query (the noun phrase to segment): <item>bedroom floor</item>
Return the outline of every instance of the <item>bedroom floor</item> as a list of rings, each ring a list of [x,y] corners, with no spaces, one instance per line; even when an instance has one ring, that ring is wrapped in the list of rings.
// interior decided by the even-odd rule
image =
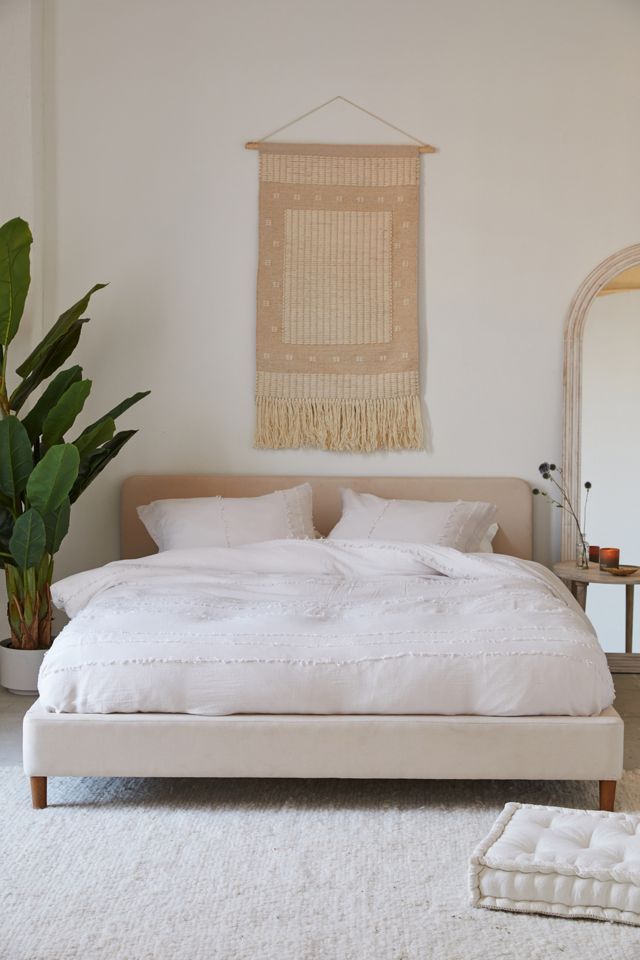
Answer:
[[[640,769],[640,674],[614,674],[616,693],[615,706],[625,722],[625,748],[624,765],[627,770]],[[33,702],[32,698],[12,695],[0,688],[0,766],[19,764],[21,760],[21,728],[23,715]]]

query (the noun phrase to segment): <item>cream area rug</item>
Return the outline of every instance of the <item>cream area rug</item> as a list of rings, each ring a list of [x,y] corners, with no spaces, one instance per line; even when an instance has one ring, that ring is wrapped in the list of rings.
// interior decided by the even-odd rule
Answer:
[[[515,915],[475,909],[468,905],[467,863],[470,854],[507,800],[585,807],[596,805],[595,784],[482,782],[146,780],[52,779],[49,790],[52,806],[43,812],[29,809],[28,784],[18,768],[0,769],[2,831],[0,841],[0,955],[3,960],[340,960],[586,960],[636,960],[640,955],[640,930],[601,922]],[[640,771],[633,771],[619,786],[619,809],[640,810]]]

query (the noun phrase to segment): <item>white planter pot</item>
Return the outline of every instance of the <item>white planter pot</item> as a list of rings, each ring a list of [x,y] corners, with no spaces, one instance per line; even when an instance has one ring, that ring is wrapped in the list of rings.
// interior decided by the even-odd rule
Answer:
[[[18,650],[9,646],[10,640],[0,641],[0,684],[12,693],[22,695],[38,695],[37,682],[40,666],[47,650]]]

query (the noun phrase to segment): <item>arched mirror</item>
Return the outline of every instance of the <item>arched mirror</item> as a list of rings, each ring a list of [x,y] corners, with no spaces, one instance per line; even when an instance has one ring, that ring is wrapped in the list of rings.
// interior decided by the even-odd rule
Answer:
[[[565,331],[565,401],[564,468],[566,482],[574,501],[584,509],[584,481],[592,482],[586,525],[587,542],[620,549],[620,563],[640,566],[640,502],[638,498],[638,479],[640,475],[640,434],[638,416],[640,409],[640,243],[622,250],[599,265],[582,284],[572,304]],[[610,574],[600,573],[594,560],[588,573],[589,589],[584,588],[587,612],[597,631],[612,669],[640,673],[640,587],[637,575],[619,579]],[[562,547],[563,559],[575,558],[575,527],[563,516]]]

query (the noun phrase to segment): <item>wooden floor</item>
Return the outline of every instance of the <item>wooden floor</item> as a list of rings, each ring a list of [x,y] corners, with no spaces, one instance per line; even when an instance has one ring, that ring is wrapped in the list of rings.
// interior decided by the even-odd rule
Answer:
[[[614,674],[614,680],[617,696],[614,705],[625,721],[625,754],[624,763],[625,769],[640,769],[640,674]],[[23,715],[32,703],[32,698],[13,695],[0,688],[0,765],[21,764],[21,731]]]

